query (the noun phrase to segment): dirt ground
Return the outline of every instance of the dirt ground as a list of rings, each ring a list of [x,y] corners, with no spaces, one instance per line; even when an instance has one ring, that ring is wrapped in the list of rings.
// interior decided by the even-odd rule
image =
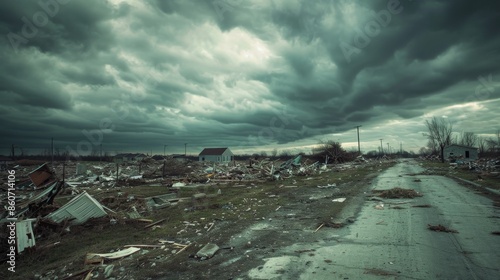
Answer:
[[[105,206],[118,211],[108,217],[89,221],[83,225],[54,229],[48,234],[38,236],[36,249],[23,252],[17,261],[16,273],[0,276],[3,279],[82,279],[92,268],[91,279],[233,279],[245,272],[264,263],[262,258],[277,257],[281,248],[300,243],[320,242],[319,231],[334,231],[341,227],[349,227],[366,196],[371,180],[395,163],[395,161],[374,162],[341,168],[332,167],[323,173],[310,176],[297,176],[281,181],[197,185],[177,189],[177,194],[183,201],[169,207],[149,212],[141,212],[142,218],[161,222],[156,226],[144,228],[147,223],[125,217],[123,213],[129,210],[127,200],[167,193],[164,186],[137,186],[88,191]],[[126,245],[150,245],[136,253],[118,260],[106,260],[102,265],[84,265],[86,253],[109,253],[124,249]],[[206,243],[214,243],[221,248],[211,259],[200,260],[194,256]],[[293,252],[298,255],[315,253],[312,249]],[[202,199],[193,199],[193,194],[207,194]],[[346,198],[345,202],[334,202],[335,198]],[[180,252],[181,247],[174,244],[190,245]],[[68,198],[62,195],[60,205]],[[6,266],[2,265],[2,274],[6,273]]]

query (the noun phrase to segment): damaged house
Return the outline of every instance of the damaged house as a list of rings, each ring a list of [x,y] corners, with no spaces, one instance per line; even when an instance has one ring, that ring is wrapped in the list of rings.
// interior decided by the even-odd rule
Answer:
[[[450,161],[456,160],[469,161],[474,161],[478,159],[478,148],[474,147],[465,146],[456,144],[452,144],[444,148],[444,159]]]
[[[230,162],[234,160],[234,155],[230,150],[229,148],[205,148],[199,155],[199,161],[202,162],[206,161],[213,162]]]

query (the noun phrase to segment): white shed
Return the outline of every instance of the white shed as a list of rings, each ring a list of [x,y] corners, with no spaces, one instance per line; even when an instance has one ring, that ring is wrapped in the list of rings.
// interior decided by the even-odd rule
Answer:
[[[234,155],[230,150],[229,148],[205,148],[199,155],[199,161],[221,162],[230,162],[234,159]]]
[[[469,161],[473,161],[478,159],[478,148],[474,147],[465,146],[456,144],[452,144],[444,148],[444,156],[445,160],[456,160]]]

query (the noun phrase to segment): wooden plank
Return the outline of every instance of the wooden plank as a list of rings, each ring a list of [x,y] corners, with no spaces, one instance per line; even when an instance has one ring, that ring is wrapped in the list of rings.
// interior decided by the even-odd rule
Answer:
[[[155,225],[157,225],[165,221],[166,221],[166,219],[162,219],[160,220],[155,222],[147,225],[143,227],[145,228],[143,229],[146,229],[151,227]]]

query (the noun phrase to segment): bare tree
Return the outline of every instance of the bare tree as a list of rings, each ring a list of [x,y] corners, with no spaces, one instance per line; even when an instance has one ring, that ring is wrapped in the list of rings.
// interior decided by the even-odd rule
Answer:
[[[419,150],[419,155],[424,156],[426,156],[432,154],[432,151],[427,147],[421,147]]]
[[[497,152],[499,147],[500,147],[500,129],[496,131],[496,139],[494,138],[490,138],[486,140],[488,147],[491,152]]]
[[[433,155],[438,153],[439,151],[438,145],[437,144],[433,139],[429,139],[427,143],[427,152],[429,155]]]
[[[476,146],[476,145],[478,141],[478,136],[476,135],[472,132],[462,132],[460,136],[460,140],[458,143],[461,145],[472,147]]]
[[[440,150],[440,154],[441,162],[444,162],[444,148],[452,143],[452,135],[453,127],[451,123],[443,118],[439,118],[433,117],[430,121],[426,119],[426,125],[430,133],[424,135],[428,137],[428,139],[432,141],[437,144]]]
[[[486,152],[486,145],[487,143],[485,138],[483,137],[478,137],[477,140],[478,147],[479,149],[479,153],[483,154],[484,153]]]

